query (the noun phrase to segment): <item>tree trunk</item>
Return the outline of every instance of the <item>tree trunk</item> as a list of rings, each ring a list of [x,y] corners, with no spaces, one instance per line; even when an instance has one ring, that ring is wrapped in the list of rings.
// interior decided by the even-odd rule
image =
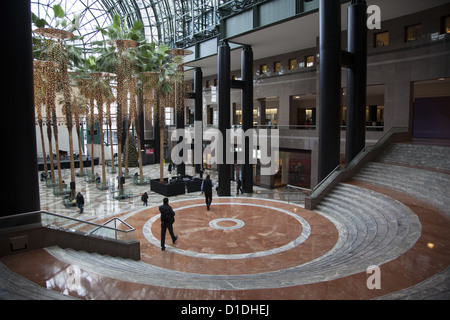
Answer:
[[[80,176],[83,176],[84,174],[84,169],[83,156],[81,139],[80,124],[79,120],[76,116],[76,132],[78,140],[79,154],[80,172]]]
[[[89,127],[91,143],[91,173],[92,177],[91,178],[93,179],[95,175],[94,160],[94,133],[95,129],[94,124],[95,124],[94,109],[94,100],[91,96],[90,103],[90,114],[91,116],[89,122]]]
[[[39,123],[40,133],[41,137],[41,141],[43,153],[44,169],[45,175],[48,176],[47,160],[46,157],[45,141],[44,137],[43,128],[42,120],[40,120]]]
[[[69,145],[70,159],[71,179],[71,183],[72,181],[75,186],[75,167],[74,163],[73,146],[73,140],[72,127],[71,125],[70,130],[68,127],[69,133]],[[75,197],[76,191],[75,187],[73,190],[71,187],[71,191],[70,195],[71,199],[74,199]]]

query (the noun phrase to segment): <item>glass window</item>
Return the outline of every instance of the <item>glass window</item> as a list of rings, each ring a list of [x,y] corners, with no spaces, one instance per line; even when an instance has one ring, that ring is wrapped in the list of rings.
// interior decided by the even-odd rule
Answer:
[[[314,55],[310,55],[312,56],[307,56],[305,57],[305,61],[306,67],[313,67],[315,62]]]
[[[380,47],[389,46],[389,32],[381,32],[383,33],[379,33],[375,34],[375,42],[374,47],[376,48]]]
[[[422,35],[422,27],[423,26],[420,24],[415,25],[406,27],[406,42],[408,42],[415,41],[420,39]]]
[[[261,74],[265,74],[267,71],[267,65],[265,64],[261,65],[260,66],[260,72]]]
[[[274,72],[280,72],[282,68],[282,66],[281,62],[274,62]]]
[[[449,34],[450,32],[450,16],[447,16],[443,18],[443,33],[445,34]]]
[[[290,59],[289,62],[289,70],[292,70],[297,68],[297,59]]]

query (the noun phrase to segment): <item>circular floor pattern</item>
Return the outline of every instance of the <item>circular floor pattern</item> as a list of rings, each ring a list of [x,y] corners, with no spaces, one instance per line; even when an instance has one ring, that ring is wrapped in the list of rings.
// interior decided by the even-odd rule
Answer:
[[[94,256],[86,263],[75,256],[52,250],[52,255],[71,264],[78,263],[80,268],[125,281],[167,288],[211,290],[244,290],[285,288],[334,280],[365,272],[369,264],[376,265],[395,259],[410,249],[420,234],[420,225],[416,216],[410,209],[396,201],[373,192],[357,190],[379,207],[390,208],[381,214],[376,210],[364,211],[360,217],[347,213],[338,216],[333,209],[329,214],[309,211],[297,206],[278,201],[244,198],[226,198],[216,199],[211,210],[207,211],[202,198],[171,203],[177,215],[175,231],[180,237],[172,250],[161,251],[158,242],[153,244],[145,237],[151,235],[157,240],[160,227],[156,222],[159,218],[158,206],[150,208],[128,217],[127,222],[133,225],[145,225],[143,230],[137,230],[136,237],[141,243],[141,261],[119,262]],[[245,224],[242,228],[231,230],[221,230],[210,227],[208,222],[222,218],[241,219]],[[289,250],[255,257],[256,253],[267,251],[262,249],[275,250],[302,237],[303,229],[302,218],[311,228],[309,236]],[[378,239],[366,235],[371,230],[363,228],[363,221],[358,218],[370,220],[371,224],[384,222],[386,227],[393,228],[396,232],[376,230]],[[242,255],[236,259],[210,259],[215,255],[231,256]],[[374,214],[369,219],[367,214]],[[403,229],[399,230],[400,221]],[[229,254],[222,252],[225,248]],[[253,251],[245,252],[252,247]]]
[[[220,215],[236,215],[245,219],[248,223],[236,218],[227,217],[215,219],[206,224],[208,216],[197,214],[204,209],[204,204],[199,204],[177,207],[177,222],[184,218],[180,223],[182,228],[188,229],[190,236],[185,241],[192,241],[201,240],[202,236],[206,239],[211,239],[210,244],[211,249],[204,252],[190,248],[184,249],[166,244],[166,250],[176,253],[196,258],[229,260],[230,259],[242,259],[262,257],[288,251],[298,246],[307,240],[311,233],[311,227],[305,219],[290,211],[280,208],[254,203],[221,202],[214,205]],[[160,237],[156,237],[152,232],[152,225],[160,219],[160,215],[155,215],[144,224],[143,231],[145,238],[155,246],[160,246]],[[279,226],[284,228],[279,228],[275,222],[269,223],[272,218],[283,222],[287,220],[280,218],[280,213],[292,218],[288,219],[290,231],[288,235],[284,231],[286,226]],[[232,221],[236,225],[229,227],[222,227],[217,224],[224,221]],[[218,233],[211,232],[210,228],[230,232],[227,236]],[[233,232],[251,223],[251,227],[247,228],[241,232]],[[233,249],[227,253],[223,253],[224,247]],[[193,238],[192,233],[203,233],[200,236]],[[299,235],[290,239],[291,234],[299,233]],[[277,246],[280,240],[288,243]],[[211,242],[215,241],[217,245],[212,247]],[[241,250],[245,251],[241,253],[230,253]],[[180,241],[185,238],[180,235]],[[274,239],[279,237],[287,239]],[[260,214],[269,215],[264,217]],[[221,242],[225,245],[220,246]],[[188,226],[186,222],[190,222]],[[198,248],[204,250],[206,248]]]
[[[136,231],[136,238],[141,244],[141,261],[158,267],[176,271],[209,275],[228,275],[255,274],[283,270],[307,263],[329,252],[337,244],[339,232],[334,223],[321,215],[298,206],[274,200],[238,197],[240,198],[215,198],[211,210],[207,211],[203,198],[198,198],[186,201],[184,200],[170,203],[176,213],[174,229],[179,238],[175,245],[171,243],[169,235],[166,235],[166,251],[160,252],[160,226],[158,205],[127,217],[127,221],[132,225],[144,226]],[[227,227],[238,226],[232,219],[241,220],[245,224],[239,228],[227,229],[217,229],[210,226],[211,221],[225,218],[216,224]]]
[[[242,220],[230,218],[221,218],[213,220],[208,224],[213,228],[223,230],[232,230],[242,228],[245,224]],[[225,221],[225,224],[231,224],[230,226],[226,225],[220,225],[224,223]]]

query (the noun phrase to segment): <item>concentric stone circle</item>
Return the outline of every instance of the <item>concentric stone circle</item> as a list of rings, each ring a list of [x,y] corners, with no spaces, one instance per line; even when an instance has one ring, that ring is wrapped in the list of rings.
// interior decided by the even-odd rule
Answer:
[[[50,253],[60,260],[79,265],[84,270],[95,272],[120,280],[169,288],[211,290],[246,290],[283,288],[334,280],[366,271],[369,265],[381,265],[397,258],[413,246],[420,235],[421,226],[417,216],[406,206],[395,200],[375,192],[345,185],[335,192],[345,192],[349,203],[341,207],[332,202],[323,204],[315,213],[332,223],[338,232],[337,241],[331,249],[308,261],[304,261],[296,265],[271,271],[248,274],[207,274],[171,269],[142,261],[122,261],[116,263],[115,258],[109,258],[93,256],[87,261],[78,258],[78,253],[73,252],[69,254],[62,250],[52,249]],[[168,248],[163,254],[172,253],[166,257],[172,262],[177,253],[205,259],[249,259],[262,255],[275,254],[272,250],[236,255],[229,254],[217,255],[179,250],[176,246]],[[144,224],[142,236],[159,248],[159,241],[151,234],[151,226],[161,215],[156,214]],[[374,206],[363,210],[355,210],[355,201],[366,198],[365,202]],[[283,204],[275,200],[263,200],[271,210],[283,210],[276,205]],[[180,201],[175,210],[180,211],[182,208],[204,206],[204,204],[190,204]],[[222,199],[228,204],[235,205],[264,206],[257,203],[237,203],[232,200]],[[322,231],[315,229],[311,234],[311,238]],[[299,216],[286,210],[288,215]],[[346,210],[348,205],[354,210]],[[292,206],[293,211],[300,207]]]
[[[236,254],[219,254],[195,252],[174,247],[166,244],[166,250],[179,254],[197,258],[212,259],[220,259],[224,260],[231,259],[242,259],[262,257],[287,251],[301,244],[307,240],[311,233],[311,227],[305,219],[294,213],[284,209],[253,203],[241,203],[224,202],[215,204],[216,206],[225,205],[237,205],[266,208],[272,210],[284,213],[296,219],[302,227],[302,233],[296,238],[285,245],[267,250],[248,253]],[[213,220],[208,224],[215,229],[231,230],[235,230],[243,227],[245,224],[242,220],[231,218],[221,218]],[[146,222],[143,227],[143,233],[146,239],[155,246],[160,246],[160,240],[154,236],[151,229],[153,223],[160,219],[160,215],[156,215]],[[220,227],[217,223],[221,221],[233,221],[237,224],[232,227]],[[177,208],[177,212],[182,212],[183,209],[198,207],[203,207],[203,204],[194,204]]]
[[[210,227],[221,230],[233,230],[241,228],[246,224],[241,220],[232,218],[221,218],[213,220],[209,223]],[[235,225],[233,226],[227,227],[229,226],[223,226],[219,225],[220,222],[224,222],[222,221],[231,221],[235,223]]]

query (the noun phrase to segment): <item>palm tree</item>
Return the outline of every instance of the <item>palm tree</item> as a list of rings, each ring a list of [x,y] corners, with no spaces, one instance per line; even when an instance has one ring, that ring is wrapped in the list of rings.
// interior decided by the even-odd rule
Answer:
[[[144,36],[142,32],[144,26],[142,22],[138,21],[134,22],[130,29],[126,23],[122,23],[119,15],[114,14],[112,24],[105,29],[98,28],[109,40],[95,43],[94,44],[104,46],[95,52],[101,53],[100,62],[104,67],[108,71],[116,70],[117,76],[117,127],[118,147],[119,195],[123,195],[122,166],[122,143],[123,121],[126,116],[126,102],[127,98],[126,84],[131,81],[133,70],[137,55],[137,50],[135,50],[140,44],[145,42]],[[116,50],[112,50],[106,46],[111,44]]]
[[[175,100],[172,93],[174,92],[174,83],[179,76],[177,64],[169,53],[167,46],[162,45],[157,48],[154,43],[141,47],[141,65],[140,65],[144,91],[144,100],[147,106],[145,114],[150,122],[159,122],[160,134],[160,182],[164,182],[164,138],[165,116],[165,108],[173,105]],[[153,103],[153,113],[149,106]]]
[[[91,140],[91,171],[89,181],[91,182],[95,181],[94,179],[95,174],[94,157],[94,139],[93,134],[94,136],[95,122],[95,96],[96,92],[94,83],[94,79],[88,75],[82,73],[78,78],[77,85],[80,91],[87,101],[87,108],[88,112],[86,113],[87,117],[87,123],[89,128]]]
[[[34,87],[35,105],[36,115],[40,131],[41,138],[41,142],[43,153],[44,168],[45,176],[48,177],[48,173],[45,144],[43,130],[42,107],[45,105],[46,99],[44,72],[43,71],[44,63],[41,61],[34,61]]]
[[[72,112],[74,117],[75,123],[76,132],[78,141],[79,154],[80,164],[80,171],[79,175],[84,176],[83,152],[82,144],[81,139],[81,132],[80,128],[81,124],[81,120],[80,117],[88,113],[88,100],[82,95],[78,92],[72,91]]]
[[[96,97],[98,113],[98,123],[100,128],[101,146],[102,175],[101,184],[100,190],[107,189],[106,180],[106,166],[105,162],[104,141],[103,125],[104,121],[104,111],[103,106],[105,101],[111,100],[112,91],[109,83],[109,79],[110,75],[102,72],[90,74],[94,77],[94,85]]]
[[[79,16],[74,16],[73,20],[67,19],[65,14],[60,5],[55,5],[53,9],[57,23],[56,28],[45,28],[50,25],[43,19],[40,19],[32,13],[32,19],[37,28],[34,33],[42,37],[37,43],[41,42],[45,44],[44,46],[35,46],[35,57],[44,56],[47,61],[58,63],[58,71],[53,64],[48,64],[48,79],[49,89],[47,97],[47,102],[52,112],[52,121],[57,155],[59,183],[60,191],[62,191],[62,181],[60,160],[58,136],[58,130],[55,106],[55,94],[54,89],[56,84],[62,84],[62,88],[64,100],[63,111],[66,117],[66,124],[69,135],[69,147],[71,175],[71,181],[74,187],[71,190],[71,197],[74,198],[75,194],[75,174],[73,144],[72,132],[73,126],[71,107],[71,96],[70,83],[68,73],[68,68],[71,62],[78,63],[81,51],[74,46],[66,46],[66,40],[70,39],[74,40],[75,38],[72,32],[79,27]],[[55,82],[55,77],[59,77],[58,81]],[[61,25],[64,29],[57,29]]]
[[[115,100],[115,98],[111,89],[111,93],[106,97],[106,118],[108,123],[109,131],[110,142],[111,150],[111,173],[115,174],[115,164],[113,142],[112,118],[111,111],[111,105]]]

